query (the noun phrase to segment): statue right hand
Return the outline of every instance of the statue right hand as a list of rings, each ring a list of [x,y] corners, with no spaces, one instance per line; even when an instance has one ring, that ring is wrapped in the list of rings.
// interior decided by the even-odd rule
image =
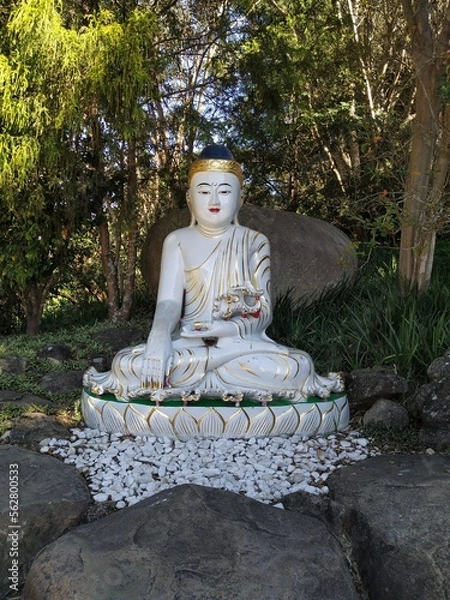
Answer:
[[[141,377],[141,388],[153,390],[168,387],[168,377],[171,369],[173,358],[173,345],[170,336],[155,335],[151,335],[148,341],[145,349]]]

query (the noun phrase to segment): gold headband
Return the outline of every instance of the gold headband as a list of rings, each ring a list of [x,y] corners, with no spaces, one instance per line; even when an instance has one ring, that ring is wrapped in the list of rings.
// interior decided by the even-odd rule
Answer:
[[[199,159],[194,161],[189,170],[188,180],[189,186],[194,174],[199,172],[212,171],[232,173],[238,178],[242,187],[243,179],[243,173],[239,164],[233,160],[221,159]]]

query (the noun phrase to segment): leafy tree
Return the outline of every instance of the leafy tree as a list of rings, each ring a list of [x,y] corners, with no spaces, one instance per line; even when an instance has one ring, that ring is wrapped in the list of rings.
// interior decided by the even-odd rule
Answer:
[[[392,9],[387,1],[376,3],[366,0],[357,3],[328,1],[274,2],[268,0],[257,4],[245,3],[247,17],[241,33],[240,80],[232,92],[233,138],[238,146],[243,138],[245,161],[252,175],[252,198],[291,210],[305,212],[337,222],[365,235],[367,224],[381,217],[395,202],[402,185],[401,175],[396,167],[404,158],[403,129],[400,124],[408,120],[410,101],[407,66],[396,58],[404,44],[404,33],[392,18]]]
[[[12,10],[9,21],[4,24],[3,52],[0,56],[0,195],[2,225],[6,234],[0,241],[0,270],[5,285],[15,292],[21,301],[26,316],[28,334],[37,333],[45,299],[66,256],[71,234],[78,218],[79,206],[75,207],[78,169],[71,143],[70,132],[76,118],[77,109],[74,94],[81,75],[77,64],[79,60],[77,38],[62,28],[60,20],[51,2],[37,0],[29,3],[18,3]],[[69,124],[64,131],[63,124]]]
[[[92,131],[92,151],[99,179],[106,180],[116,170],[124,176],[122,188],[113,194],[109,193],[102,200],[103,214],[98,218],[104,268],[108,285],[109,316],[113,319],[124,319],[129,317],[136,266],[136,252],[141,235],[156,216],[184,201],[185,175],[197,138],[210,135],[209,122],[204,116],[215,108],[210,100],[220,88],[220,79],[215,69],[214,60],[230,26],[227,1],[218,2],[187,0],[170,4],[154,3],[159,28],[149,40],[150,24],[142,26],[149,14],[139,5],[128,14],[122,15],[123,45],[118,44],[103,60],[103,67],[110,76],[100,77],[105,83],[104,90],[95,90],[93,103],[98,111]],[[131,75],[135,83],[134,92],[125,94],[121,93]],[[122,248],[125,248],[125,260],[121,260]],[[118,301],[122,294],[122,306]],[[130,49],[130,39],[134,40]]]
[[[37,297],[33,311],[25,305],[30,334],[37,329],[45,298],[68,254],[72,234],[84,222],[97,227],[107,291],[109,317],[114,320],[129,318],[136,273],[137,248],[146,224],[164,209],[177,204],[184,189],[184,175],[199,129],[209,132],[203,115],[212,107],[207,95],[213,96],[221,84],[213,68],[213,60],[230,24],[227,2],[191,1],[146,4],[130,2],[119,5],[105,1],[88,4],[57,4],[50,0],[22,0],[12,12],[7,28],[8,42],[0,61],[2,88],[1,102],[2,134],[0,139],[3,161],[0,167],[0,190],[13,228],[20,229],[24,238],[31,227],[29,217],[49,234],[53,231],[60,252],[56,262],[53,251],[32,262],[28,257],[39,252],[38,243],[8,275],[13,289],[23,298]],[[48,215],[61,216],[47,228]],[[1,255],[8,265],[8,246]],[[52,246],[45,237],[44,249]]]

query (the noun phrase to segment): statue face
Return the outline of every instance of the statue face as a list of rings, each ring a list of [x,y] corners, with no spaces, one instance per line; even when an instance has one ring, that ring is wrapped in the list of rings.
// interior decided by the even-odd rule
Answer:
[[[192,178],[188,194],[188,200],[192,212],[199,225],[212,229],[220,229],[230,224],[235,217],[240,207],[240,200],[241,188],[238,178],[232,173],[209,171],[202,171],[195,174]]]

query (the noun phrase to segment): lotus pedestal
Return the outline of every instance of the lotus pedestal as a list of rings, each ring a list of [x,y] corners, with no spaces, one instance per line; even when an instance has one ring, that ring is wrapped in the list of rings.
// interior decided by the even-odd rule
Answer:
[[[347,396],[343,393],[332,394],[326,401],[315,397],[310,398],[306,401],[293,403],[285,400],[276,399],[264,406],[243,400],[239,406],[219,400],[205,398],[187,405],[180,400],[167,400],[159,405],[145,398],[128,402],[119,401],[113,396],[98,396],[84,388],[82,396],[82,411],[86,425],[91,428],[106,432],[146,436],[163,437],[182,440],[198,437],[207,438],[240,438],[265,437],[297,435],[308,437],[344,430],[349,424],[349,410]]]

